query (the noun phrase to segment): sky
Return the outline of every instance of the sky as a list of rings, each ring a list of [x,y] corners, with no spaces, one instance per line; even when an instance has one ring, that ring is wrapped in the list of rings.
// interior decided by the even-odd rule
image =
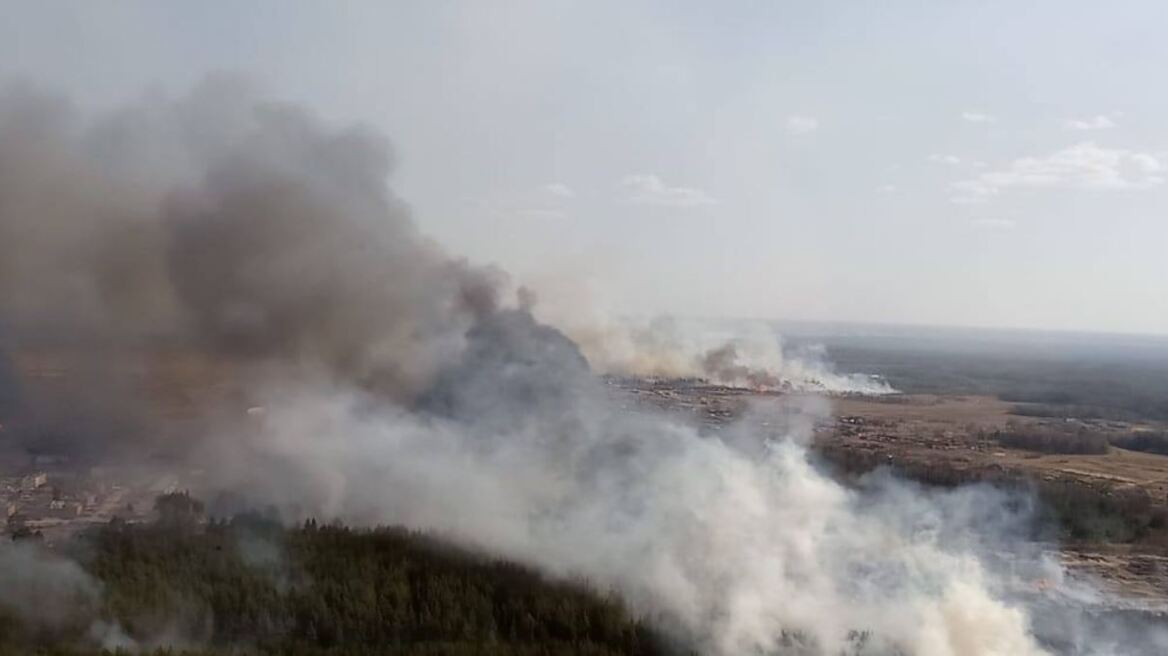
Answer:
[[[1162,83],[1168,52],[1168,3],[1051,1],[725,2],[656,1],[176,2],[0,1],[0,80],[27,79],[69,95],[81,107],[111,108],[150,94],[180,95],[211,72],[242,73],[271,97],[306,104],[338,127],[359,121],[387,134],[395,146],[396,169],[388,183],[413,209],[416,221],[452,252],[502,267],[546,298],[571,298],[612,313],[1168,333],[1168,87]]]

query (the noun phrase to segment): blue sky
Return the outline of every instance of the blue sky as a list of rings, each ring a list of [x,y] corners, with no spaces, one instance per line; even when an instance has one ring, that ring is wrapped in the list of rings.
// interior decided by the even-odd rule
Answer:
[[[24,77],[69,94],[82,106],[111,107],[148,93],[180,94],[210,71],[242,72],[273,97],[304,103],[331,121],[367,123],[390,135],[399,164],[389,184],[413,206],[418,223],[452,251],[502,266],[552,299],[579,298],[613,312],[1044,328],[1168,333],[1168,93],[1160,81],[1168,54],[1168,5],[1160,2],[545,2],[0,2],[0,78]]]

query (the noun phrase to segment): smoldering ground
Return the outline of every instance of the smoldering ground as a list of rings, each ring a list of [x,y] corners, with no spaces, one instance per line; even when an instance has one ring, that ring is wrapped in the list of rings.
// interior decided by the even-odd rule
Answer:
[[[985,555],[1023,545],[1026,504],[986,487],[936,493],[888,478],[849,488],[822,473],[807,450],[808,429],[822,411],[813,404],[786,410],[781,435],[747,424],[723,436],[707,436],[674,419],[620,408],[610,399],[575,342],[508,301],[504,274],[454,258],[420,234],[385,182],[393,160],[385,140],[365,129],[330,127],[301,108],[265,101],[234,80],[216,79],[177,99],[151,99],[91,120],[59,98],[24,83],[0,92],[0,312],[11,351],[77,354],[92,372],[113,374],[151,353],[183,353],[227,361],[258,413],[246,415],[204,398],[200,422],[184,427],[181,440],[133,384],[85,384],[54,392],[17,378],[22,402],[9,437],[34,446],[52,433],[64,449],[109,451],[163,448],[189,466],[212,472],[211,486],[280,508],[290,517],[309,515],[361,523],[393,523],[443,534],[456,541],[619,591],[635,608],[690,647],[709,653],[1018,654],[1044,654],[1050,642],[1036,632],[1034,607]],[[1058,566],[1022,552],[1027,573],[1060,580]],[[50,431],[53,407],[71,407],[79,419]],[[1068,653],[1096,653],[1089,639]]]

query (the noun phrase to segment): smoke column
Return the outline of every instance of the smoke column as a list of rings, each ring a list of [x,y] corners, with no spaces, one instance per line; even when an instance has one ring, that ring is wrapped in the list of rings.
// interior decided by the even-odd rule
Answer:
[[[303,109],[264,101],[234,80],[216,79],[175,100],[153,99],[90,121],[60,99],[24,84],[0,91],[0,314],[12,354],[65,353],[104,383],[66,385],[46,391],[17,376],[21,401],[9,437],[32,447],[51,436],[61,448],[132,453],[149,444],[215,474],[214,486],[301,516],[403,524],[618,591],[682,644],[709,653],[1020,655],[1047,653],[1032,605],[1011,580],[1061,579],[1057,567],[1023,551],[1007,572],[992,565],[991,553],[1018,551],[1027,519],[1025,505],[986,487],[936,493],[879,476],[854,489],[836,482],[816,465],[805,444],[826,410],[812,399],[761,409],[773,431],[748,423],[720,437],[701,436],[693,427],[656,414],[624,411],[611,400],[576,343],[531,316],[529,297],[516,307],[503,302],[509,284],[500,272],[452,258],[418,232],[404,207],[385,187],[392,159],[386,142],[366,129],[329,127]],[[152,409],[133,374],[125,385],[110,384],[111,374],[156,353],[227,364],[248,397],[241,402],[203,401],[202,418],[177,440],[168,417]],[[743,366],[724,352],[706,367]],[[76,420],[53,425],[62,408],[75,408]],[[253,403],[264,410],[246,416],[233,408]],[[1084,642],[1077,653],[1108,653]]]
[[[615,319],[602,313],[557,305],[547,312],[537,307],[537,312],[565,330],[580,346],[587,359],[601,373],[618,376],[703,379],[711,383],[762,390],[880,395],[896,392],[883,380],[869,375],[837,373],[821,351],[806,348],[793,351],[785,346],[781,337],[773,327],[759,321],[706,322],[661,316],[649,320]]]
[[[62,354],[74,375],[41,400],[30,385],[15,431],[34,439],[82,437],[79,449],[95,450],[159,422],[128,388],[135,375],[119,376],[153,351],[223,357],[238,365],[291,368],[342,379],[403,403],[425,390],[443,367],[456,359],[470,325],[495,311],[502,274],[452,259],[417,231],[404,206],[384,187],[392,162],[383,138],[361,128],[330,130],[301,108],[262,101],[234,79],[211,79],[178,100],[158,99],[88,121],[65,101],[22,83],[0,90],[0,323],[13,350]]]

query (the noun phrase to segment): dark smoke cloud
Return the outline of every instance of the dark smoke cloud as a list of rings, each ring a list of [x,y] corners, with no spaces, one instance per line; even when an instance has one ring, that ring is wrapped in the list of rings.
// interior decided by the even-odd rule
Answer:
[[[69,376],[48,386],[26,379],[25,435],[74,435],[85,424],[89,446],[108,436],[134,434],[158,420],[143,403],[128,401],[141,396],[142,372],[128,372],[146,348],[229,357],[237,364],[273,363],[318,371],[406,402],[429,388],[442,369],[458,361],[467,329],[496,312],[503,273],[451,258],[417,230],[404,205],[387,191],[393,158],[387,140],[363,128],[333,129],[303,109],[264,101],[239,80],[216,77],[177,99],[152,99],[88,121],[65,100],[23,83],[0,89],[0,325],[8,326],[7,348],[22,355],[44,349],[58,357]],[[3,395],[14,396],[16,385],[0,383]]]

